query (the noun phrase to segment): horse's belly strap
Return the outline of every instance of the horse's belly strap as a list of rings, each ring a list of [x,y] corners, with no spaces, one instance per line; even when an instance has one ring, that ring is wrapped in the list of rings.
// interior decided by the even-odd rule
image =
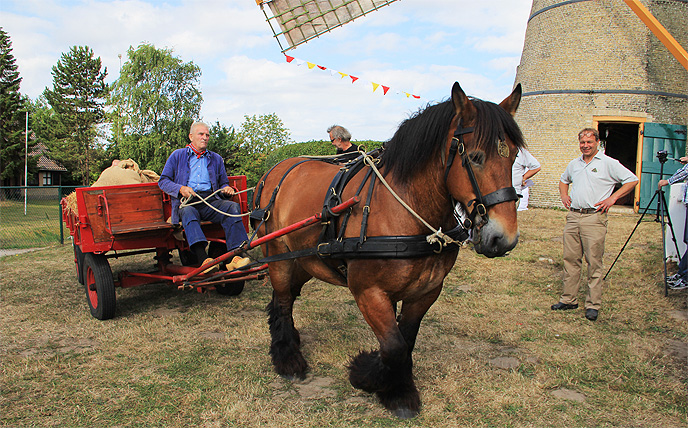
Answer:
[[[318,245],[317,252],[318,256],[323,258],[362,259],[401,258],[411,258],[428,256],[440,251],[439,244],[432,244],[428,243],[424,235],[412,236],[368,237],[362,244],[358,238],[346,238],[340,241],[337,240],[325,242]],[[449,248],[445,248],[442,250],[453,249],[458,251],[459,245],[453,245]]]

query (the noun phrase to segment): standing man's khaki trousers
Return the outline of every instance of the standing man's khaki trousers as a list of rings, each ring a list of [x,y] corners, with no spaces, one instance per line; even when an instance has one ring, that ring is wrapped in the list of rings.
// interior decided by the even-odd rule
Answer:
[[[570,211],[567,215],[563,236],[563,260],[564,264],[563,289],[560,302],[568,304],[578,304],[577,296],[579,291],[582,261],[584,254],[588,268],[588,291],[585,304],[585,309],[600,310],[604,275],[603,258],[608,219],[606,213],[583,214]]]

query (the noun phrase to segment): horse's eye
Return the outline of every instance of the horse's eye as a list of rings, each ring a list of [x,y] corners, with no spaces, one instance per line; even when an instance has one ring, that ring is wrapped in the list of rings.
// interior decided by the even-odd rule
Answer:
[[[479,166],[483,164],[485,159],[485,157],[484,153],[480,151],[475,151],[477,152],[473,152],[468,155],[470,161],[475,165]]]

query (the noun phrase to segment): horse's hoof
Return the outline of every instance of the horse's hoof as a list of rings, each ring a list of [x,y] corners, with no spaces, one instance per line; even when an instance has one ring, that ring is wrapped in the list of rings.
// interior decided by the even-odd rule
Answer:
[[[306,375],[305,373],[303,374],[280,374],[280,377],[284,379],[289,381],[294,382],[304,381],[306,379]]]
[[[403,420],[410,419],[415,417],[420,413],[417,411],[406,408],[397,408],[392,411],[393,414],[398,418]]]
[[[386,376],[389,372],[388,368],[384,366],[380,358],[378,350],[369,352],[363,351],[353,358],[352,358],[348,366],[349,372],[349,381],[353,387],[370,393],[377,392],[383,389],[387,383]]]

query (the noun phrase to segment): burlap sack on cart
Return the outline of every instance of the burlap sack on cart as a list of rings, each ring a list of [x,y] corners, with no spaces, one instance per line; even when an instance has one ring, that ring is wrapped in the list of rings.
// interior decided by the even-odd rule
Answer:
[[[118,160],[113,161],[112,165],[103,171],[95,183],[90,187],[96,187],[120,185],[141,183],[156,182],[159,180],[159,175],[153,171],[149,170],[140,170],[138,164],[132,159]],[[76,192],[73,192],[66,197],[67,203],[67,208],[78,214],[78,209],[76,199]]]

